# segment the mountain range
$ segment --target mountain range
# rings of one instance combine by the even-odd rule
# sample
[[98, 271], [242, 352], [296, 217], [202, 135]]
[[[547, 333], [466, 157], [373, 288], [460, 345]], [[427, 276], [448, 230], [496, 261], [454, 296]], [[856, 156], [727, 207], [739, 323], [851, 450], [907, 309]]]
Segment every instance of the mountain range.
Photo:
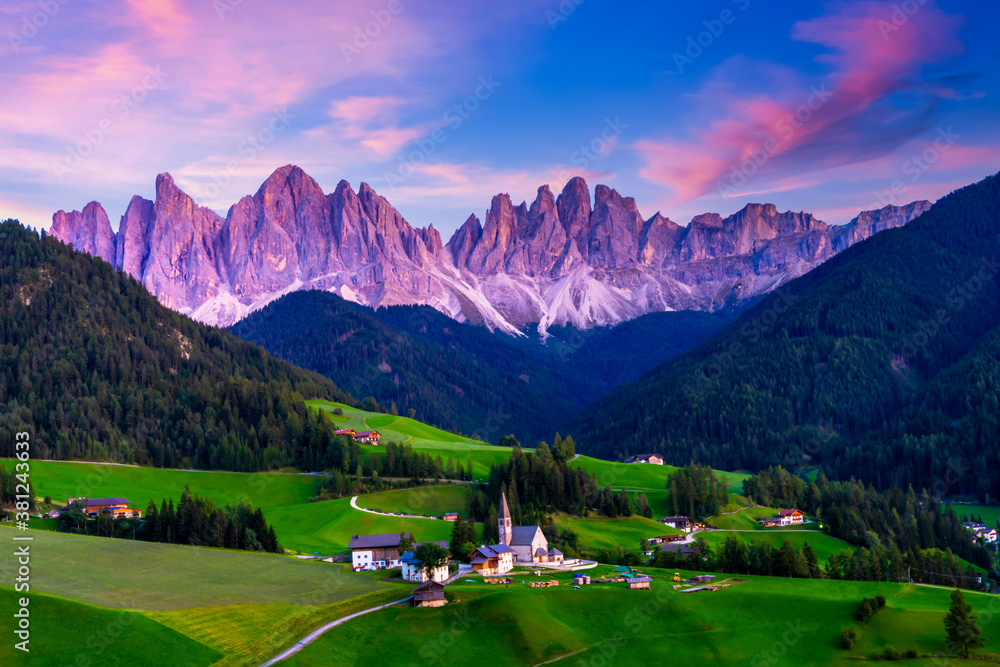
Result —
[[847, 225], [830, 226], [809, 213], [779, 212], [773, 204], [751, 204], [725, 218], [713, 213], [698, 215], [684, 227], [658, 213], [644, 220], [633, 199], [599, 184], [592, 197], [583, 178], [571, 178], [557, 198], [546, 184], [538, 188], [534, 202], [514, 205], [508, 194], [494, 195], [484, 223], [472, 214], [445, 245], [435, 227], [413, 228], [386, 199], [364, 182], [356, 193], [344, 180], [329, 195], [300, 168], [290, 165], [277, 169], [252, 196], [245, 196], [230, 208], [225, 218], [198, 204], [165, 173], [157, 176], [155, 201], [133, 196], [115, 234], [103, 206], [93, 201], [79, 211], [55, 213], [50, 234], [136, 277], [162, 304], [210, 325], [229, 326], [287, 293], [305, 289], [325, 290], [366, 306], [428, 305], [455, 319], [518, 335], [529, 326], [544, 338], [553, 325], [571, 325], [578, 329], [615, 324], [647, 313], [676, 310], [712, 310], [766, 294], [879, 231], [904, 225], [931, 207], [926, 201], [862, 212]]

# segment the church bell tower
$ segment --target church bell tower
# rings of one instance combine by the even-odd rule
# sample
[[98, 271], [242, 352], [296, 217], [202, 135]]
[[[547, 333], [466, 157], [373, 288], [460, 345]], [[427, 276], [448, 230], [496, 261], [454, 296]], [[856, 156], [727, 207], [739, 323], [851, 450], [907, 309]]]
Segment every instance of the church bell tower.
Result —
[[505, 545], [509, 546], [512, 539], [512, 527], [511, 516], [505, 494], [502, 493], [502, 499], [500, 511], [498, 517], [498, 525], [499, 543]]

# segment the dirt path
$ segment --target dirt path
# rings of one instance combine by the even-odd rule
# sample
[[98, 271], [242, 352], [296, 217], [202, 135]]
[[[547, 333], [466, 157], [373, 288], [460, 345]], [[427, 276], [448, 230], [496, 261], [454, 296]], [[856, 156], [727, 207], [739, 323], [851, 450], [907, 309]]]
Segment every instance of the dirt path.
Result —
[[354, 613], [337, 619], [319, 628], [308, 635], [288, 649], [274, 658], [262, 664], [260, 667], [268, 667], [280, 661], [284, 660], [298, 652], [329, 630], [357, 617], [411, 600], [412, 596]]

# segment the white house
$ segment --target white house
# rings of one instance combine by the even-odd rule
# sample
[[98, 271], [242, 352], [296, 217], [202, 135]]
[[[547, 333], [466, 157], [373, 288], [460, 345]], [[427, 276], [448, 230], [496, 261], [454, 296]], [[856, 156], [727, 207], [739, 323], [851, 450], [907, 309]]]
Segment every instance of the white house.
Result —
[[[432, 569], [429, 576], [423, 565], [416, 557], [413, 551], [408, 551], [401, 555], [400, 560], [402, 567], [401, 575], [404, 580], [419, 583], [427, 582], [429, 579], [438, 582], [443, 582], [449, 577], [449, 571], [447, 563], [441, 566]], [[438, 545], [446, 546], [448, 542], [442, 542]]]
[[804, 521], [804, 514], [801, 510], [795, 509], [784, 509], [779, 511], [776, 517], [780, 526], [784, 526], [798, 524], [802, 524]]
[[389, 534], [361, 535], [354, 535], [349, 542], [349, 547], [352, 552], [352, 566], [354, 570], [370, 570], [389, 569], [401, 567], [399, 544], [404, 533], [391, 533]]
[[657, 520], [661, 523], [669, 527], [685, 532], [689, 532], [692, 528], [690, 519], [685, 516], [672, 516], [666, 517]]

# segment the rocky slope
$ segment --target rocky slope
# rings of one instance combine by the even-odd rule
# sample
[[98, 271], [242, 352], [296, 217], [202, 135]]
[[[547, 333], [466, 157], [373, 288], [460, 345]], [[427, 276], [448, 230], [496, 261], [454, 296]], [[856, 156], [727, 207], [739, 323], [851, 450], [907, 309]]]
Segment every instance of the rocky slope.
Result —
[[534, 322], [543, 334], [550, 326], [570, 323], [580, 328], [612, 324], [649, 312], [682, 309], [706, 310], [762, 294], [804, 273], [836, 253], [884, 229], [902, 226], [931, 207], [927, 201], [863, 212], [848, 225], [830, 226], [807, 213], [778, 212], [772, 204], [752, 204], [727, 218], [704, 213], [683, 227], [658, 213], [644, 220], [633, 199], [598, 184], [592, 204], [588, 186], [581, 177], [570, 180], [557, 198], [544, 184], [531, 204], [514, 205], [507, 193], [494, 196], [483, 224], [472, 214], [445, 246], [434, 227], [414, 229], [388, 201], [363, 182], [357, 193], [343, 180], [330, 195], [298, 167], [289, 165], [276, 170], [253, 196], [244, 196], [224, 218], [198, 205], [164, 173], [157, 177], [155, 202], [134, 196], [115, 235], [103, 207], [93, 201], [80, 212], [56, 212], [50, 233], [74, 247], [108, 261], [143, 283], [163, 304], [206, 323], [228, 326], [287, 292], [320, 288], [364, 305], [427, 304], [455, 318], [514, 333]]

